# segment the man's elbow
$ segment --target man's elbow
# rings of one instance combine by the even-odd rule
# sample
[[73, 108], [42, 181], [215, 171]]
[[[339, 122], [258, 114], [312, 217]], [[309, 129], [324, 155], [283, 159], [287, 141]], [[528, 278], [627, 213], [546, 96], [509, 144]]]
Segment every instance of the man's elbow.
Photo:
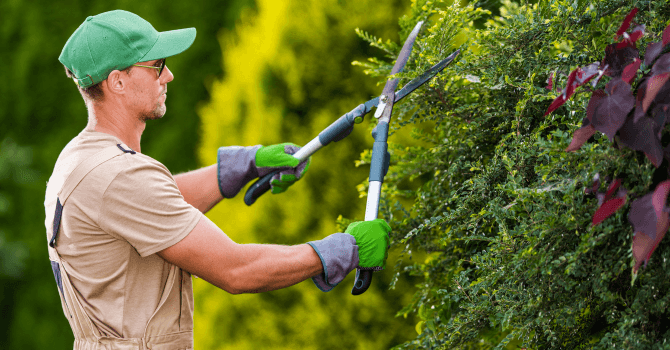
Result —
[[243, 294], [244, 293], [243, 291], [238, 289], [233, 289], [229, 288], [227, 289], [223, 289], [230, 294], [235, 295]]
[[240, 280], [234, 273], [228, 272], [217, 281], [217, 283], [212, 283], [217, 287], [231, 294], [236, 295], [245, 293], [244, 288], [240, 282]]

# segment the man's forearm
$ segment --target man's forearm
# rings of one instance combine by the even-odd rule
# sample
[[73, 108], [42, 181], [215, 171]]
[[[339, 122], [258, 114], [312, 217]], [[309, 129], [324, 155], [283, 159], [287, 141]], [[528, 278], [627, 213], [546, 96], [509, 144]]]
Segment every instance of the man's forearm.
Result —
[[260, 244], [241, 244], [238, 248], [242, 250], [243, 260], [249, 262], [236, 271], [237, 289], [238, 293], [256, 293], [275, 290], [288, 287], [315, 276], [323, 272], [323, 266], [319, 257], [312, 247], [306, 244], [291, 246]]
[[218, 185], [217, 170], [217, 165], [215, 164], [210, 166], [180, 174], [174, 176], [177, 185], [186, 202], [190, 204], [204, 213], [208, 211], [223, 199]]

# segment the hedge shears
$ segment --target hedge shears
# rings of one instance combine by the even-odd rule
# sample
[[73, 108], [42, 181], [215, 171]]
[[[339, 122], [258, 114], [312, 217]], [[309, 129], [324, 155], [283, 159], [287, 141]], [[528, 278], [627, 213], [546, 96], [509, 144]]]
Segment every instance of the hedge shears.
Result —
[[[395, 90], [399, 82], [398, 78], [388, 79], [381, 95], [360, 105], [343, 115], [329, 126], [302, 148], [292, 155], [301, 162], [307, 159], [322, 147], [332, 142], [340, 141], [350, 134], [355, 124], [360, 124], [366, 114], [376, 107], [374, 117], [379, 120], [377, 125], [372, 132], [374, 140], [370, 170], [368, 194], [366, 208], [365, 221], [370, 221], [377, 218], [382, 184], [390, 163], [390, 155], [387, 150], [387, 142], [390, 119], [394, 104], [399, 101], [439, 73], [460, 54], [460, 49], [436, 64], [420, 76], [412, 80], [397, 92]], [[391, 76], [401, 72], [408, 60], [415, 40], [423, 23], [419, 22], [408, 36], [392, 69]], [[243, 201], [248, 205], [252, 205], [256, 199], [271, 188], [270, 181], [279, 170], [263, 176], [248, 188]], [[368, 289], [372, 278], [372, 270], [365, 270], [357, 269], [355, 283], [352, 291], [352, 295], [360, 295]]]

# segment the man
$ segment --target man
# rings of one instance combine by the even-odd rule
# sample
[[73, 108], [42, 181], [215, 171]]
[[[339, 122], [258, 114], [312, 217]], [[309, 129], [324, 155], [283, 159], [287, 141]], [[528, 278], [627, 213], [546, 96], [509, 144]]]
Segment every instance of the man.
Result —
[[193, 302], [191, 273], [232, 294], [263, 292], [287, 287], [309, 278], [323, 291], [329, 291], [355, 268], [380, 269], [385, 265], [390, 227], [382, 220], [352, 223], [347, 230], [307, 244], [288, 246], [235, 243], [203, 214], [224, 198], [232, 198], [251, 180], [277, 169], [283, 171], [272, 180], [272, 193], [281, 193], [303, 176], [308, 167], [308, 161], [301, 163], [290, 155], [299, 149], [296, 145], [285, 144], [263, 147], [223, 147], [218, 150], [217, 164], [173, 177], [161, 163], [141, 153], [140, 140], [147, 121], [160, 118], [165, 114], [167, 85], [174, 77], [165, 63], [167, 58], [186, 50], [195, 39], [195, 28], [158, 32], [147, 22], [135, 14], [119, 10], [88, 17], [67, 41], [59, 58], [67, 73], [76, 83], [88, 109], [88, 125], [61, 152], [47, 186], [45, 204], [48, 250], [64, 312], [73, 330], [76, 349], [191, 349], [193, 345]]

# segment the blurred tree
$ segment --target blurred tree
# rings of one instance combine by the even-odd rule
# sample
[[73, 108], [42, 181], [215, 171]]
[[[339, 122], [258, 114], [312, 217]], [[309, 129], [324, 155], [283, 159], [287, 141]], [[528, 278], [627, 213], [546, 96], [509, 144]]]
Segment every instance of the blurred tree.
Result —
[[253, 8], [253, 0], [212, 1], [206, 2], [114, 1], [98, 2], [68, 0], [64, 1], [0, 1], [0, 82], [0, 169], [0, 310], [0, 348], [19, 349], [72, 349], [73, 336], [62, 310], [47, 255], [44, 222], [44, 189], [58, 155], [67, 142], [83, 129], [87, 120], [87, 113], [82, 99], [58, 60], [62, 48], [68, 38], [87, 16], [115, 9], [132, 11], [149, 21], [160, 31], [196, 26], [198, 32], [196, 40], [189, 50], [167, 61], [176, 78], [170, 85], [171, 97], [166, 118], [149, 123], [142, 142], [144, 152], [162, 162], [175, 174], [198, 167], [195, 155], [198, 139], [196, 105], [209, 97], [204, 82], [222, 76], [221, 54], [216, 39], [221, 28], [231, 28], [242, 7]]
[[[226, 76], [212, 85], [212, 100], [200, 110], [202, 136], [199, 157], [203, 165], [216, 162], [216, 149], [221, 146], [265, 144], [288, 142], [304, 145], [338, 117], [373, 96], [380, 94], [385, 78], [369, 79], [352, 61], [383, 54], [356, 36], [356, 28], [402, 43], [408, 33], [398, 33], [397, 19], [408, 8], [409, 2], [311, 0], [302, 2], [259, 0], [257, 4], [257, 15], [244, 15], [234, 31], [221, 36]], [[200, 280], [196, 280], [196, 347], [206, 349], [297, 349], [385, 349], [415, 337], [414, 321], [395, 318], [396, 312], [409, 301], [408, 278], [404, 275], [398, 290], [389, 291], [392, 273], [377, 273], [369, 291], [361, 297], [351, 297], [353, 273], [331, 292], [323, 294], [309, 280], [284, 290], [254, 295], [230, 295]], [[360, 220], [364, 217], [365, 201], [358, 196], [355, 185], [368, 176], [368, 167], [356, 167], [354, 161], [362, 151], [372, 145], [369, 123], [364, 121], [343, 141], [329, 145], [314, 155], [308, 175], [282, 195], [262, 195], [251, 208], [243, 203], [243, 193], [218, 205], [207, 215], [238, 243], [297, 244], [321, 238], [345, 228], [335, 226], [338, 215]], [[392, 253], [388, 261], [395, 261], [397, 254]]]

